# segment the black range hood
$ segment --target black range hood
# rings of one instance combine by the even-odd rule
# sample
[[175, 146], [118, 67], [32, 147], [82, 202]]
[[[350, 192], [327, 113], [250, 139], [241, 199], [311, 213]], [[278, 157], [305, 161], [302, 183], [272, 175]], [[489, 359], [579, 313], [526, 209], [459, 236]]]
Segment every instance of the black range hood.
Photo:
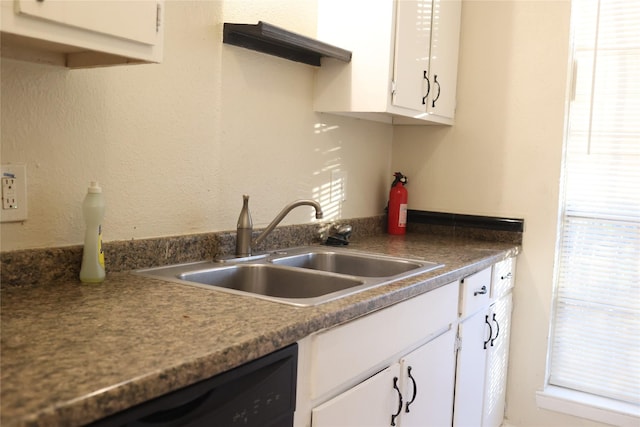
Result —
[[234, 45], [307, 64], [317, 66], [321, 65], [321, 57], [331, 57], [346, 62], [351, 62], [351, 52], [305, 36], [288, 31], [260, 20], [257, 25], [247, 24], [224, 23], [223, 38], [223, 43]]

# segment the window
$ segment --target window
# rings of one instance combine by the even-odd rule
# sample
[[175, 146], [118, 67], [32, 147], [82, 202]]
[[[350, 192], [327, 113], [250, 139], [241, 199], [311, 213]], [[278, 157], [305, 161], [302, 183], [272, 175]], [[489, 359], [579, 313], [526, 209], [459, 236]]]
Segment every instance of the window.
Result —
[[548, 368], [548, 385], [583, 394], [584, 398], [595, 398], [621, 404], [634, 415], [640, 413], [640, 0], [572, 0], [573, 55], [574, 63], [573, 94], [569, 107], [568, 124], [563, 169], [563, 186], [555, 279], [556, 295]]

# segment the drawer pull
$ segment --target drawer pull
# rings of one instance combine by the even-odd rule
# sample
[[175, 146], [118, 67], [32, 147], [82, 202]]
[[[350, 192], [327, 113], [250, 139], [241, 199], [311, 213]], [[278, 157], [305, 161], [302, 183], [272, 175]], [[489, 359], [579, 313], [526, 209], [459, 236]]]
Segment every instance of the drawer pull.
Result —
[[415, 379], [412, 375], [411, 372], [412, 368], [410, 365], [407, 370], [407, 374], [409, 379], [411, 379], [413, 385], [413, 389], [414, 391], [412, 399], [406, 403], [405, 413], [409, 413], [410, 411], [410, 406], [415, 400], [416, 399], [418, 390], [417, 389], [417, 384]]
[[398, 377], [394, 377], [393, 382], [393, 388], [397, 391], [399, 402], [398, 408], [396, 413], [391, 416], [391, 426], [396, 426], [396, 424], [395, 420], [400, 414], [402, 410], [403, 402], [403, 400], [401, 392], [398, 387]]
[[499, 279], [503, 280], [507, 279], [511, 279], [512, 275], [512, 274], [510, 271], [508, 274], [501, 276], [501, 278]]
[[488, 290], [486, 286], [481, 286], [483, 287], [479, 290], [474, 292], [474, 296], [487, 294]]

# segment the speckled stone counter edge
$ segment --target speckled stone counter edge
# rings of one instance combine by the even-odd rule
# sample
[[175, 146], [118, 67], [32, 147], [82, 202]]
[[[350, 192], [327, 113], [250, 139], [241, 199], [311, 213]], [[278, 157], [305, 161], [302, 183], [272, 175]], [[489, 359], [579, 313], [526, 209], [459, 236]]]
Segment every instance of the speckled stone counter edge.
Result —
[[[235, 231], [224, 231], [211, 233], [135, 240], [104, 242], [106, 273], [126, 271], [143, 268], [212, 259], [232, 255], [235, 249]], [[12, 286], [31, 286], [77, 279], [82, 259], [82, 245], [75, 246], [9, 251], [0, 253], [0, 283], [1, 287]], [[424, 224], [408, 224], [408, 231], [428, 234], [521, 244], [523, 234], [518, 232]], [[319, 243], [318, 231], [321, 224], [306, 224], [278, 227], [256, 250], [268, 250]], [[339, 222], [353, 225], [353, 236], [364, 237], [385, 233], [386, 228], [386, 215], [343, 220]], [[262, 230], [255, 230], [256, 236]]]

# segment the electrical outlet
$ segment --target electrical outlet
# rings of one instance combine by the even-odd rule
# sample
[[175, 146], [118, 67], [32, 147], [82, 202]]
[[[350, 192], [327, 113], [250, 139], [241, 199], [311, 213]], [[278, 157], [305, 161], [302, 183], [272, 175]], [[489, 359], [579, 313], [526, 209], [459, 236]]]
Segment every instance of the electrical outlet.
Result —
[[2, 196], [2, 209], [0, 209], [0, 222], [12, 222], [23, 221], [27, 219], [26, 174], [26, 165], [22, 164], [5, 164], [0, 166], [0, 173]]
[[3, 177], [2, 180], [2, 189], [3, 209], [18, 209], [18, 206], [16, 198], [15, 182], [15, 178]]

